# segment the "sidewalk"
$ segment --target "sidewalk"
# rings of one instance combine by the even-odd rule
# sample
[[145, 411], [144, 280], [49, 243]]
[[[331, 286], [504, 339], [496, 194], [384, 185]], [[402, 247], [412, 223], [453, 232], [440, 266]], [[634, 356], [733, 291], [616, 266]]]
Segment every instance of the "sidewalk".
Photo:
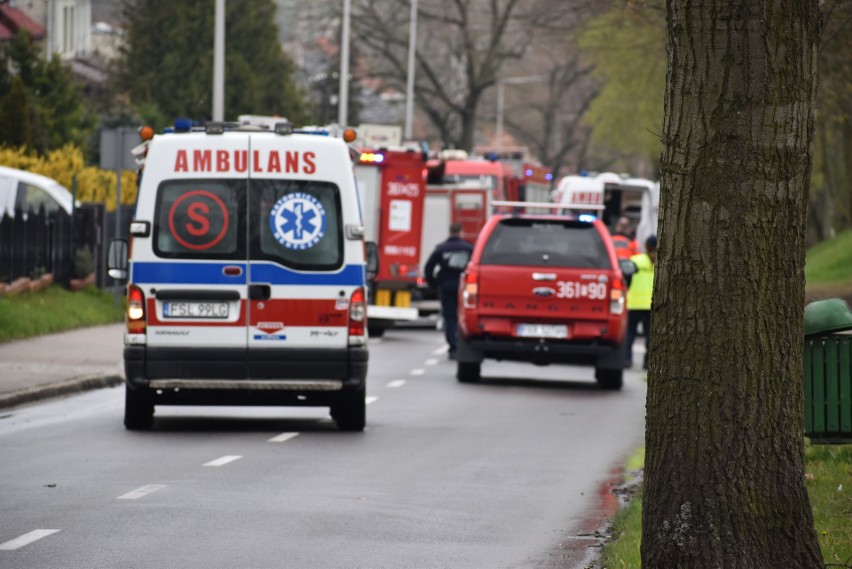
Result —
[[6, 408], [29, 402], [94, 388], [118, 385], [123, 381], [123, 339], [124, 323], [91, 327], [0, 344], [0, 408]]

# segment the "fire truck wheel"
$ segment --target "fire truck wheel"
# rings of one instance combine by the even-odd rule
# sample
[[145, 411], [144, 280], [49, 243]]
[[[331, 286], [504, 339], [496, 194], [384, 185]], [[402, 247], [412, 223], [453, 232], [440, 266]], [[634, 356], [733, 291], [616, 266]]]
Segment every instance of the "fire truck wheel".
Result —
[[623, 369], [596, 369], [595, 377], [599, 387], [606, 390], [620, 390], [623, 385]]
[[127, 430], [144, 430], [149, 429], [153, 425], [154, 405], [150, 395], [147, 390], [141, 389], [132, 389], [126, 385], [125, 388], [125, 406], [124, 423]]
[[368, 333], [370, 337], [377, 338], [382, 337], [387, 329], [387, 326], [383, 325], [368, 323]]
[[481, 377], [481, 364], [477, 362], [472, 363], [462, 362], [457, 363], [457, 378], [460, 383], [475, 383], [479, 381]]
[[339, 430], [346, 431], [363, 431], [366, 424], [366, 408], [365, 389], [360, 389], [350, 394], [344, 399], [334, 405], [331, 410], [332, 417], [335, 419]]

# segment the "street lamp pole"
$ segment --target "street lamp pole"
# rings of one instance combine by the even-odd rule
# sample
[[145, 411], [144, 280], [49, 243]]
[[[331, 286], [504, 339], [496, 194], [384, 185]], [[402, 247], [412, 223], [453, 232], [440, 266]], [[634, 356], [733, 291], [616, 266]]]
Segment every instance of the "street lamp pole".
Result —
[[339, 107], [338, 122], [341, 127], [347, 126], [348, 114], [348, 95], [350, 32], [351, 0], [344, 0], [341, 42], [341, 59], [340, 70], [339, 99], [338, 103]]
[[548, 75], [537, 75], [503, 78], [497, 78], [497, 108], [496, 125], [495, 129], [496, 133], [496, 145], [498, 149], [502, 147], [502, 142], [504, 126], [504, 114], [505, 110], [504, 91], [505, 84], [521, 84], [541, 81], [548, 78]]
[[410, 31], [408, 58], [405, 123], [404, 134], [404, 138], [409, 141], [412, 137], [413, 115], [413, 98], [415, 79], [416, 34], [417, 16], [417, 0], [411, 0]]
[[216, 0], [215, 7], [214, 38], [213, 93], [213, 97], [212, 120], [218, 122], [224, 121], [224, 60], [225, 38], [225, 0]]

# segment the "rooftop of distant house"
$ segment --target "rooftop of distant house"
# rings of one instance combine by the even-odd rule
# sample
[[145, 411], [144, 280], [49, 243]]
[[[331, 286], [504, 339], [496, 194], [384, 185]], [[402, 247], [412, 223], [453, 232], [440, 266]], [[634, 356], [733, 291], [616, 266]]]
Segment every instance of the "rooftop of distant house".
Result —
[[15, 36], [19, 31], [24, 30], [29, 32], [35, 40], [40, 40], [46, 38], [46, 32], [45, 28], [34, 21], [11, 3], [7, 1], [0, 0], [0, 41], [4, 40], [8, 40]]

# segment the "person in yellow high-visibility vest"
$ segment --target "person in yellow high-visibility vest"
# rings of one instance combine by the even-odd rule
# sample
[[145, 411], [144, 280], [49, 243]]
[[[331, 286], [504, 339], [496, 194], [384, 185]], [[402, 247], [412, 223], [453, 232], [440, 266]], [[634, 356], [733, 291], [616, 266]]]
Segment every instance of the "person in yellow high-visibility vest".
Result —
[[627, 295], [628, 322], [627, 337], [627, 345], [625, 367], [632, 367], [632, 351], [639, 324], [641, 323], [645, 336], [645, 346], [646, 350], [643, 363], [643, 370], [648, 368], [648, 352], [650, 333], [650, 317], [655, 265], [657, 254], [657, 238], [654, 234], [646, 238], [645, 247], [646, 252], [631, 256], [630, 259], [636, 267], [636, 272], [632, 275]]

